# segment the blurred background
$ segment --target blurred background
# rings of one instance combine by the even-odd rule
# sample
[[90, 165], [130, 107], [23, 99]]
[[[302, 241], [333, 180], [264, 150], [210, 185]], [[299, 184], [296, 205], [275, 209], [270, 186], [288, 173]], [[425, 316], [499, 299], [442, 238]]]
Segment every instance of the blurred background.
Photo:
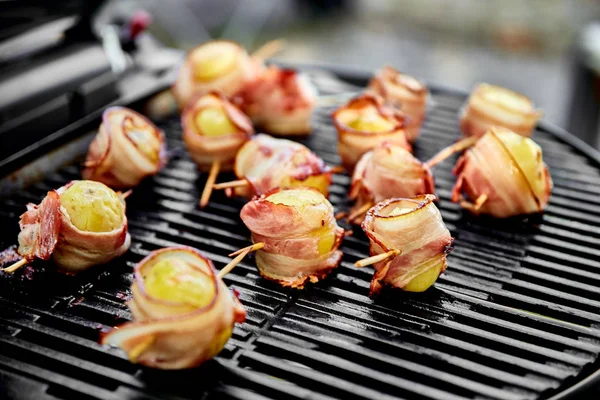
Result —
[[[80, 2], [72, 0], [55, 2], [39, 7], [44, 2], [2, 1], [0, 24], [3, 38], [16, 35], [14, 26], [40, 25], [45, 13], [69, 15], [69, 10], [85, 11], [93, 28], [91, 35], [102, 36], [107, 25], [127, 25], [134, 18], [142, 19], [140, 31], [171, 47], [186, 50], [210, 39], [225, 38], [238, 41], [251, 50], [272, 39], [283, 38], [287, 41], [286, 48], [275, 57], [275, 61], [305, 64], [335, 64], [351, 69], [370, 71], [387, 64], [432, 83], [468, 90], [476, 83], [482, 81], [501, 85], [526, 94], [545, 112], [545, 119], [574, 133], [598, 149], [599, 120], [600, 26], [600, 1], [594, 0], [270, 0], [121, 0]], [[15, 47], [0, 46], [0, 64]], [[23, 13], [23, 4], [34, 4], [27, 13]]]
[[[546, 120], [571, 130], [598, 147], [598, 98], [594, 87], [596, 80], [587, 73], [600, 71], [600, 28], [593, 23], [600, 18], [600, 2], [595, 0], [278, 0], [182, 0], [174, 2], [154, 1], [131, 1], [127, 6], [131, 10], [144, 6], [156, 19], [151, 31], [164, 42], [176, 47], [189, 48], [202, 41], [217, 37], [232, 39], [252, 49], [273, 38], [286, 38], [287, 46], [275, 59], [297, 63], [331, 63], [371, 71], [387, 63], [427, 81], [468, 90], [477, 82], [488, 82], [508, 87], [525, 94], [544, 110]], [[124, 7], [123, 1], [115, 1], [119, 6]]]

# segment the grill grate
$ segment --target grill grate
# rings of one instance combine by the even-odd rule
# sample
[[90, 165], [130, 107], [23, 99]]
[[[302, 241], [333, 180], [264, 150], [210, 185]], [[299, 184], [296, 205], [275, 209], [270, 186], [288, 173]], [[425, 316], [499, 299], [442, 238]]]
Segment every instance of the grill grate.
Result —
[[[211, 398], [264, 399], [270, 398], [353, 399], [543, 399], [573, 384], [600, 366], [597, 360], [600, 349], [600, 168], [584, 155], [541, 129], [534, 136], [542, 148], [556, 186], [546, 214], [523, 221], [517, 218], [500, 221], [469, 216], [448, 200], [454, 180], [450, 172], [456, 156], [442, 163], [434, 171], [441, 213], [456, 240], [447, 271], [431, 290], [421, 296], [387, 291], [375, 301], [367, 297], [372, 268], [357, 269], [351, 264], [368, 253], [367, 241], [358, 227], [345, 241], [343, 263], [327, 280], [301, 291], [283, 289], [259, 277], [252, 259], [247, 259], [225, 278], [226, 284], [238, 288], [248, 312], [247, 322], [235, 328], [232, 339], [217, 359], [191, 371], [155, 371], [130, 364], [118, 350], [104, 348], [97, 344], [98, 333], [131, 318], [126, 306], [133, 265], [155, 248], [185, 243], [200, 249], [220, 268], [228, 261], [227, 253], [247, 245], [249, 236], [238, 215], [244, 200], [228, 199], [218, 192], [204, 211], [196, 207], [204, 179], [182, 149], [179, 122], [175, 119], [163, 124], [173, 156], [168, 166], [156, 177], [138, 187], [128, 201], [128, 213], [133, 243], [128, 253], [105, 268], [97, 268], [75, 277], [58, 276], [42, 263], [0, 280], [0, 389], [6, 397], [43, 399], [132, 398]], [[457, 112], [465, 96], [439, 90], [435, 91], [422, 134], [414, 149], [418, 159], [427, 159], [457, 138]], [[22, 192], [0, 199], [0, 249], [14, 244], [18, 230], [17, 222], [26, 202], [39, 202], [47, 190], [79, 178], [78, 166], [69, 166]], [[335, 133], [329, 121], [330, 107], [315, 113], [316, 133], [304, 142], [332, 165], [339, 165]], [[353, 88], [318, 72], [311, 76], [324, 95], [346, 92]], [[331, 202], [338, 208], [347, 208], [346, 193], [350, 177], [337, 175], [331, 189]]]

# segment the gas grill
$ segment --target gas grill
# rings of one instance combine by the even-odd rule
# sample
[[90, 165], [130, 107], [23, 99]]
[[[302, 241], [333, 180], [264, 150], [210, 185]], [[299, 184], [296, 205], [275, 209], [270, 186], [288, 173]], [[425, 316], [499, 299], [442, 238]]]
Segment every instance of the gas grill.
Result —
[[[206, 176], [199, 173], [184, 150], [177, 116], [159, 123], [168, 138], [170, 162], [157, 176], [142, 183], [126, 201], [132, 244], [123, 257], [73, 277], [57, 274], [50, 263], [36, 262], [11, 276], [0, 276], [0, 397], [30, 399], [400, 399], [527, 399], [598, 398], [600, 392], [590, 388], [600, 377], [600, 156], [566, 132], [542, 122], [533, 137], [542, 148], [556, 188], [544, 215], [503, 220], [471, 216], [448, 200], [454, 180], [451, 172], [456, 156], [433, 168], [440, 211], [455, 240], [448, 269], [433, 287], [421, 295], [388, 290], [375, 300], [367, 297], [373, 268], [355, 269], [353, 262], [368, 255], [368, 241], [359, 227], [343, 241], [343, 263], [326, 279], [303, 290], [284, 289], [260, 277], [250, 256], [225, 277], [226, 284], [237, 289], [248, 312], [247, 322], [236, 327], [222, 354], [198, 368], [182, 371], [155, 371], [129, 362], [122, 351], [98, 345], [99, 334], [131, 318], [126, 306], [134, 265], [152, 250], [168, 246], [187, 245], [198, 248], [220, 268], [229, 261], [227, 254], [249, 244], [249, 233], [238, 217], [244, 201], [215, 193], [208, 207], [201, 211], [197, 205]], [[95, 117], [67, 132], [78, 141], [35, 159], [33, 166], [14, 171], [3, 181], [4, 193], [0, 200], [0, 245], [7, 263], [18, 233], [18, 219], [28, 202], [38, 203], [48, 191], [80, 177], [80, 164], [99, 120]], [[334, 99], [332, 106], [319, 108], [314, 115], [314, 134], [303, 141], [330, 165], [339, 165], [335, 133], [328, 117], [335, 105], [366, 84], [369, 75], [317, 70], [306, 71], [321, 93]], [[458, 138], [457, 118], [465, 93], [431, 85], [432, 96], [422, 134], [415, 146], [415, 155], [423, 161]], [[347, 175], [334, 175], [330, 199], [337, 211], [349, 208], [346, 198], [350, 179]], [[58, 153], [76, 160], [54, 171], [50, 166]], [[22, 189], [19, 184], [34, 175], [42, 179]], [[219, 181], [234, 179], [230, 174], [221, 174]]]

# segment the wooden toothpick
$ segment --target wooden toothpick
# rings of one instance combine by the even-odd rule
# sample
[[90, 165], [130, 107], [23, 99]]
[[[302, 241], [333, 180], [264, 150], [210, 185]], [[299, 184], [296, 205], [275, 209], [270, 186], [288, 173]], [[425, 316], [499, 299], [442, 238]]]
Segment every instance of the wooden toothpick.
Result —
[[253, 251], [261, 249], [264, 247], [264, 243], [260, 242], [248, 246], [230, 254], [229, 256], [238, 255], [234, 259], [221, 269], [217, 275], [219, 278], [223, 278], [227, 274], [248, 254]]
[[228, 182], [218, 183], [220, 184], [215, 184], [213, 187], [214, 190], [219, 190], [231, 188], [242, 187], [246, 186], [250, 183], [247, 180], [243, 179], [241, 180], [236, 180]]
[[352, 211], [348, 217], [348, 220], [351, 222], [355, 219], [364, 214], [374, 205], [374, 204], [370, 202], [367, 203], [366, 203], [358, 209], [354, 211]]
[[10, 273], [13, 273], [20, 268], [28, 264], [29, 262], [30, 261], [26, 258], [24, 258], [14, 263], [10, 266], [3, 269], [3, 271]]
[[131, 190], [130, 188], [129, 190], [121, 194], [122, 199], [124, 200], [128, 198], [133, 192], [132, 188]]
[[334, 217], [336, 220], [340, 220], [348, 216], [348, 213], [345, 211], [341, 211], [337, 213], [336, 213]]
[[345, 172], [346, 170], [343, 166], [339, 165], [337, 166], [331, 167], [330, 170], [333, 174], [340, 174]]
[[281, 51], [285, 46], [285, 40], [281, 39], [277, 39], [264, 43], [259, 49], [252, 53], [252, 57], [262, 60], [266, 60], [272, 57], [277, 53]]
[[369, 257], [355, 262], [355, 266], [360, 268], [380, 262], [388, 259], [393, 258], [401, 254], [401, 251], [397, 249], [393, 249], [385, 253]]
[[200, 201], [199, 205], [201, 209], [205, 207], [208, 204], [215, 182], [218, 174], [220, 170], [220, 161], [214, 161], [211, 166], [211, 167]]
[[459, 203], [461, 207], [474, 212], [478, 212], [488, 199], [488, 198], [487, 194], [482, 194], [476, 199], [477, 200], [473, 203], [467, 200], [462, 199]]
[[479, 196], [475, 203], [474, 208], [477, 211], [484, 205], [488, 198], [487, 194], [483, 194]]
[[436, 155], [426, 162], [426, 165], [430, 168], [443, 161], [453, 154], [463, 150], [474, 145], [477, 141], [479, 137], [473, 136], [462, 139], [451, 145], [443, 149], [439, 152]]

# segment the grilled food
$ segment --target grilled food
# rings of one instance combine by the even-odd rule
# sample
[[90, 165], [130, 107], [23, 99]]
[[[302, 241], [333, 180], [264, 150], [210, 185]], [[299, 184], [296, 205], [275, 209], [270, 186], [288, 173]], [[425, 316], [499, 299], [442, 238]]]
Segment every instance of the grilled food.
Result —
[[243, 323], [246, 313], [235, 292], [231, 293], [223, 281], [216, 274], [212, 262], [195, 249], [188, 247], [172, 247], [154, 251], [135, 266], [134, 273], [134, 280], [131, 287], [133, 298], [128, 304], [134, 320], [124, 324], [103, 337], [101, 343], [122, 347], [131, 361], [151, 367], [163, 369], [180, 369], [194, 367], [215, 356], [221, 351], [230, 337], [235, 323]]
[[98, 133], [90, 145], [82, 174], [83, 179], [101, 182], [113, 188], [129, 188], [137, 185], [146, 177], [156, 175], [167, 161], [165, 137], [162, 131], [146, 118], [133, 110], [123, 107], [111, 107], [104, 111], [101, 124]]
[[309, 134], [312, 130], [311, 120], [317, 93], [315, 88], [305, 77], [294, 70], [280, 68], [276, 66], [270, 66], [254, 81], [245, 86], [242, 91], [238, 93], [237, 100], [243, 109], [251, 118], [253, 122], [263, 130], [271, 134], [285, 136]]
[[20, 218], [19, 253], [29, 261], [38, 258], [46, 260], [52, 258], [61, 272], [75, 274], [95, 265], [105, 263], [121, 255], [130, 247], [130, 237], [128, 233], [124, 200], [110, 188], [101, 183], [93, 181], [73, 181], [55, 191], [50, 191], [39, 205], [27, 204], [27, 211]]
[[234, 189], [234, 194], [248, 198], [266, 193], [271, 190], [278, 187], [283, 188], [298, 187], [302, 186], [315, 188], [324, 195], [328, 196], [329, 186], [332, 179], [332, 171], [318, 156], [302, 144], [285, 139], [276, 139], [264, 134], [258, 134], [240, 148], [236, 156], [234, 171], [237, 177], [242, 181], [243, 185]]
[[374, 256], [387, 253], [391, 256], [373, 265], [376, 270], [371, 282], [370, 295], [379, 293], [384, 284], [410, 292], [422, 292], [429, 288], [447, 267], [446, 255], [450, 252], [453, 239], [443, 221], [439, 211], [434, 204], [435, 196], [431, 195], [423, 195], [410, 198], [397, 198], [389, 199], [379, 203], [369, 210], [362, 224], [362, 228], [370, 242], [370, 254]]
[[349, 196], [355, 203], [350, 213], [350, 222], [356, 224], [361, 223], [368, 208], [385, 199], [397, 197], [411, 197], [426, 194], [433, 194], [435, 190], [433, 177], [428, 166], [422, 163], [403, 147], [385, 142], [362, 156], [354, 171]]
[[385, 66], [373, 76], [367, 87], [367, 93], [373, 93], [382, 97], [386, 103], [402, 111], [410, 118], [406, 126], [406, 137], [410, 142], [414, 142], [420, 134], [421, 127], [426, 116], [427, 102], [429, 95], [429, 91], [425, 85], [410, 75], [404, 74], [389, 66]]
[[333, 123], [338, 133], [338, 150], [343, 164], [347, 171], [351, 172], [362, 155], [385, 141], [401, 146], [410, 151], [411, 147], [407, 140], [405, 130], [408, 118], [401, 112], [383, 104], [383, 99], [366, 93], [353, 99], [332, 113]]
[[344, 230], [338, 226], [333, 214], [333, 207], [321, 193], [311, 188], [296, 188], [292, 189], [277, 189], [252, 200], [243, 207], [240, 214], [242, 220], [251, 232], [253, 243], [264, 243], [264, 247], [256, 252], [256, 261], [260, 274], [267, 279], [275, 281], [284, 286], [303, 288], [307, 281], [315, 282], [326, 277], [340, 262], [342, 254], [338, 249], [344, 235]]
[[536, 110], [531, 100], [523, 95], [502, 87], [486, 84], [479, 84], [470, 95], [461, 113], [460, 120], [460, 128], [465, 136], [482, 136], [493, 126], [506, 128], [525, 137], [530, 137], [538, 121], [542, 115], [541, 111]]
[[176, 81], [172, 88], [173, 95], [180, 109], [185, 107], [194, 95], [206, 94], [212, 91], [217, 91], [228, 97], [237, 93], [249, 82], [255, 79], [263, 67], [262, 60], [251, 57], [243, 47], [236, 43], [223, 40], [216, 40], [207, 42], [191, 50], [188, 54], [180, 70]]
[[221, 170], [231, 170], [237, 151], [254, 133], [251, 121], [248, 117], [222, 95], [215, 92], [195, 97], [188, 105], [183, 112], [181, 119], [183, 130], [183, 141], [191, 157], [201, 170], [208, 170], [214, 162], [219, 162]]
[[[465, 152], [458, 161], [453, 171], [457, 176], [457, 181], [453, 189], [452, 201], [459, 202], [463, 207], [476, 214], [488, 214], [498, 218], [503, 218], [518, 215], [536, 213], [544, 210], [549, 200], [552, 188], [552, 181], [547, 167], [542, 160], [542, 151], [534, 141], [502, 128], [491, 128], [476, 144]], [[467, 200], [463, 200], [463, 193], [467, 195]]]

